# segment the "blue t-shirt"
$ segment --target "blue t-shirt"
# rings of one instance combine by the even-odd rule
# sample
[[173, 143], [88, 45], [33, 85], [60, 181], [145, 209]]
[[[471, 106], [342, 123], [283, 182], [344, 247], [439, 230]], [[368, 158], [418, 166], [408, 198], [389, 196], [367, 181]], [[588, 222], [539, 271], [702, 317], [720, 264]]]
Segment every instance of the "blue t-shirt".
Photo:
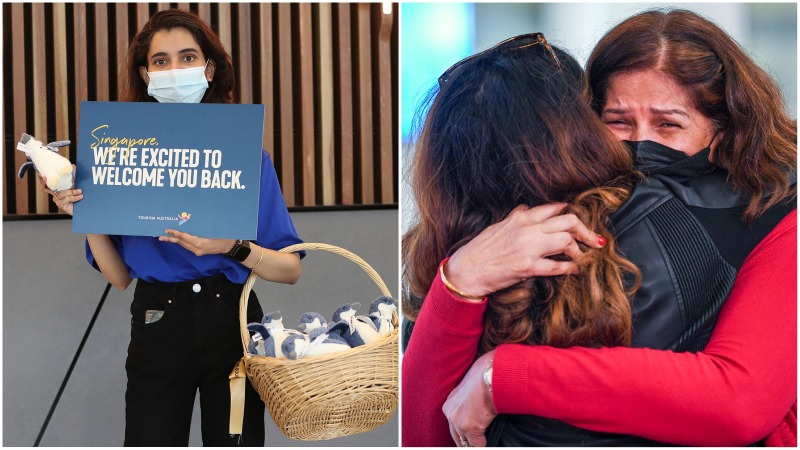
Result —
[[[177, 244], [159, 241], [158, 237], [110, 235], [111, 239], [129, 271], [131, 277], [149, 281], [172, 282], [187, 281], [223, 273], [233, 283], [244, 283], [251, 270], [240, 263], [221, 254], [198, 256]], [[262, 247], [275, 250], [303, 242], [298, 236], [288, 212], [282, 195], [275, 170], [267, 152], [262, 151], [257, 238], [254, 242]], [[86, 255], [89, 262], [95, 269], [99, 270], [87, 241], [86, 246]], [[304, 252], [300, 252], [300, 256], [304, 257]]]

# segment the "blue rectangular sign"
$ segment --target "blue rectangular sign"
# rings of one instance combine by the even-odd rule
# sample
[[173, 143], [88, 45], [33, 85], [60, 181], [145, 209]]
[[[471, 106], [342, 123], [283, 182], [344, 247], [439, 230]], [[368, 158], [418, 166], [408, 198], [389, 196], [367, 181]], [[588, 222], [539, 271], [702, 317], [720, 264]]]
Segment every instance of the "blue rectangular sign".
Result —
[[122, 235], [161, 236], [168, 227], [205, 238], [256, 239], [257, 229], [264, 109], [263, 105], [217, 104], [170, 104], [135, 102], [81, 102], [80, 127], [77, 144], [76, 187], [82, 189], [84, 198], [74, 205], [73, 232]]

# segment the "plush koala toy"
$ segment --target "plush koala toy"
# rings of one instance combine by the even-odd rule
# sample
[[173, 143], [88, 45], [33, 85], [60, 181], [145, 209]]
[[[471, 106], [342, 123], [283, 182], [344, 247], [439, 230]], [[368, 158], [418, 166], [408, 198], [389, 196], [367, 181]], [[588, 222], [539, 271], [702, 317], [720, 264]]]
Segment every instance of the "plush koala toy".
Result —
[[69, 160], [58, 154], [57, 148], [70, 145], [70, 141], [60, 141], [52, 142], [46, 145], [25, 133], [20, 140], [17, 146], [18, 150], [23, 151], [29, 160], [21, 166], [18, 174], [19, 178], [23, 178], [26, 172], [32, 168], [46, 178], [46, 184], [49, 189], [56, 192], [71, 188], [73, 184], [73, 167]]

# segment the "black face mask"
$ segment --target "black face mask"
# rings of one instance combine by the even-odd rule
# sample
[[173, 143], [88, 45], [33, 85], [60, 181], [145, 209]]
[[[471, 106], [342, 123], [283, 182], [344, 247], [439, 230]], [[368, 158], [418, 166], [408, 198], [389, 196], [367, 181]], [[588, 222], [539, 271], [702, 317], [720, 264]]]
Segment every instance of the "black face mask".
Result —
[[710, 148], [710, 144], [694, 155], [690, 156], [680, 151], [654, 141], [645, 140], [643, 141], [623, 141], [631, 151], [632, 156], [634, 157], [636, 169], [646, 172], [653, 172], [668, 167], [686, 160], [699, 161], [703, 161], [709, 166], [713, 165], [709, 162]]

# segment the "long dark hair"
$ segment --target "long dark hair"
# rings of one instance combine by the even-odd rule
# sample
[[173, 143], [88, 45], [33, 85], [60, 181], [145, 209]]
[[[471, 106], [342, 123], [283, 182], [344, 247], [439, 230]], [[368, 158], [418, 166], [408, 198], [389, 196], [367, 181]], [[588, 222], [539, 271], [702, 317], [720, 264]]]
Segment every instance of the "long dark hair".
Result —
[[583, 71], [571, 56], [554, 46], [562, 67], [558, 68], [541, 44], [522, 48], [485, 52], [451, 74], [441, 89], [436, 89], [429, 95], [429, 109], [415, 148], [411, 182], [419, 214], [417, 223], [404, 235], [402, 244], [404, 280], [407, 287], [403, 301], [403, 313], [414, 321], [441, 261], [492, 224], [502, 220], [519, 204], [535, 206], [551, 202], [570, 202], [566, 213], [575, 214], [591, 229], [609, 238], [607, 246], [600, 250], [587, 249], [579, 261], [580, 276], [543, 277], [521, 283], [490, 295], [481, 350], [486, 351], [504, 342], [532, 342], [559, 346], [582, 345], [625, 345], [630, 343], [631, 328], [630, 291], [624, 288], [623, 279], [629, 273], [638, 285], [639, 272], [636, 267], [616, 253], [608, 217], [630, 194], [633, 170], [630, 152], [614, 138], [585, 101]]
[[235, 80], [232, 60], [225, 50], [219, 38], [210, 26], [201, 20], [198, 16], [191, 12], [177, 9], [161, 10], [153, 15], [150, 19], [134, 37], [130, 45], [126, 61], [127, 66], [125, 84], [120, 100], [125, 101], [142, 102], [157, 101], [147, 94], [147, 86], [142, 79], [139, 73], [139, 67], [147, 66], [147, 55], [153, 33], [163, 30], [170, 30], [177, 27], [183, 28], [190, 32], [195, 40], [199, 44], [205, 58], [214, 60], [215, 66], [214, 76], [201, 102], [208, 103], [235, 103]]
[[750, 202], [743, 217], [750, 222], [776, 203], [796, 197], [796, 188], [791, 185], [789, 179], [797, 164], [797, 122], [788, 115], [778, 87], [774, 80], [752, 60], [730, 36], [709, 20], [687, 10], [650, 10], [627, 19], [608, 32], [598, 43], [588, 60], [587, 73], [593, 108], [600, 114], [605, 104], [605, 95], [612, 77], [618, 73], [652, 69], [660, 71], [687, 89], [696, 109], [711, 120], [722, 137], [714, 153], [714, 163], [727, 171], [732, 187], [750, 196]]

